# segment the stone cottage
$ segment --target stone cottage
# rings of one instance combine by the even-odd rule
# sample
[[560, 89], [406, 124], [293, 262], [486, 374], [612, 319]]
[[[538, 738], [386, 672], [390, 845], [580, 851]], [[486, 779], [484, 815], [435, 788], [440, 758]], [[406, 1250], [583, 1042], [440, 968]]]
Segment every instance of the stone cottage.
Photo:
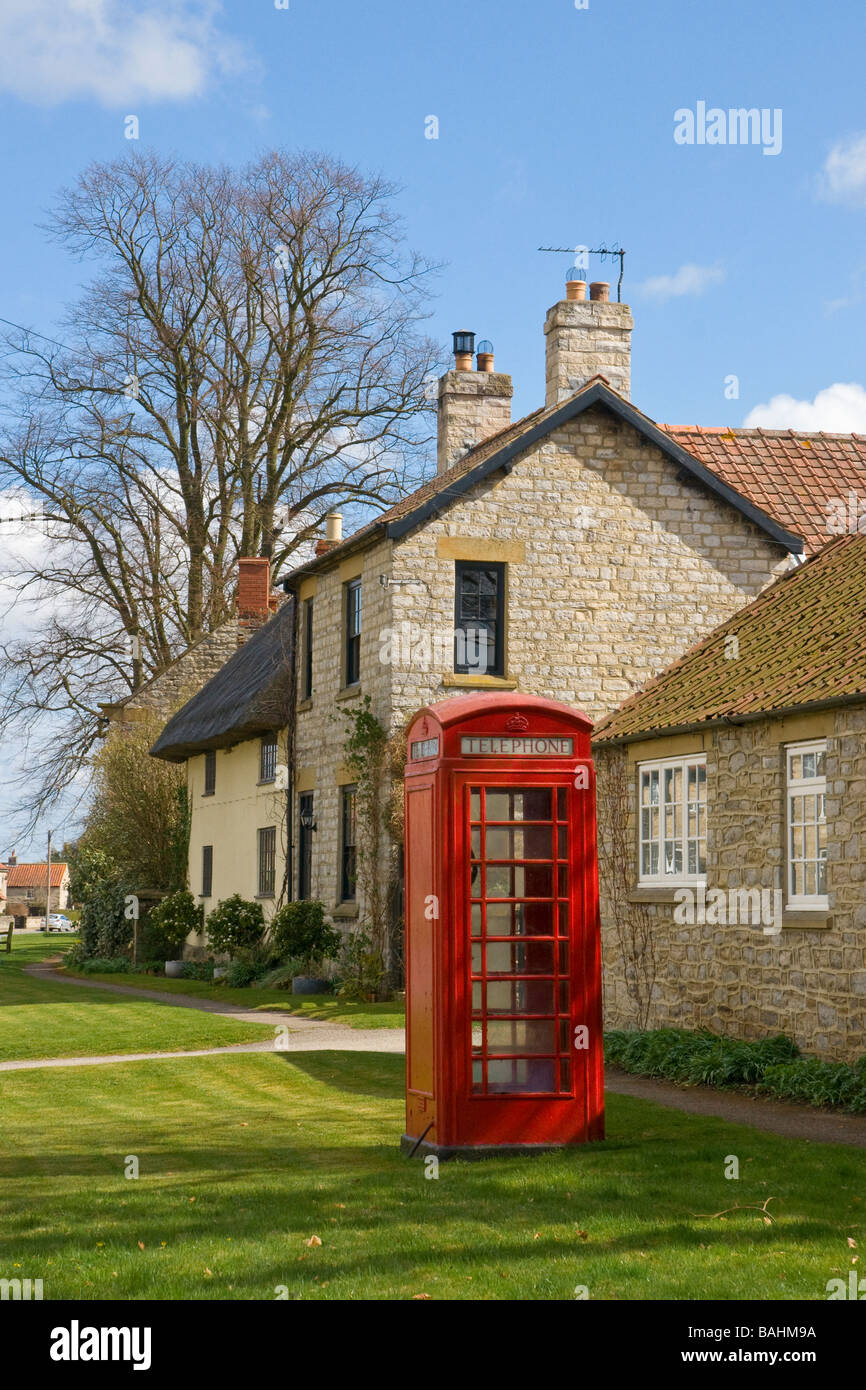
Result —
[[807, 1051], [851, 1061], [866, 1049], [866, 533], [837, 538], [801, 568], [780, 579], [599, 724], [593, 737], [598, 773], [606, 1021], [609, 1026], [700, 1026], [747, 1039], [784, 1031]]
[[[395, 735], [418, 706], [469, 690], [522, 690], [575, 704], [600, 720], [691, 646], [829, 539], [829, 499], [846, 486], [866, 494], [866, 442], [852, 437], [660, 426], [629, 401], [631, 314], [627, 305], [609, 302], [607, 285], [573, 282], [545, 319], [546, 400], [539, 410], [511, 423], [511, 379], [495, 370], [492, 352], [472, 353], [472, 334], [455, 334], [455, 364], [439, 382], [437, 472], [425, 485], [345, 540], [335, 516], [318, 555], [283, 580], [291, 602], [247, 645], [250, 652], [280, 625], [279, 649], [293, 654], [283, 673], [292, 701], [286, 722], [271, 726], [285, 798], [282, 826], [270, 824], [249, 804], [261, 782], [264, 729], [248, 721], [243, 697], [251, 672], [239, 654], [167, 725], [152, 752], [188, 763], [192, 808], [190, 883], [208, 908], [230, 891], [257, 892], [269, 905], [287, 896], [321, 898], [335, 918], [349, 924], [363, 914], [356, 883], [357, 787], [345, 756], [345, 714], [366, 702], [385, 730]], [[216, 831], [209, 787], [229, 787]], [[212, 726], [216, 680], [224, 694], [219, 727]]]

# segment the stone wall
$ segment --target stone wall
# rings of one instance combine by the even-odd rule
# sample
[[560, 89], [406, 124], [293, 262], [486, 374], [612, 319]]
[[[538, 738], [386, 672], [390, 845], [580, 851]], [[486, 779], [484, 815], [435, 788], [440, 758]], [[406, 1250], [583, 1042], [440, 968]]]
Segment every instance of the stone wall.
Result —
[[[472, 689], [519, 689], [579, 706], [598, 720], [700, 637], [747, 602], [789, 565], [786, 553], [735, 510], [701, 488], [680, 482], [678, 468], [627, 424], [595, 407], [517, 459], [510, 474], [489, 478], [431, 520], [395, 543], [383, 542], [304, 581], [299, 598], [314, 596], [313, 697], [297, 709], [296, 792], [314, 791], [317, 827], [313, 852], [313, 895], [338, 908], [339, 786], [349, 780], [342, 761], [345, 724], [339, 713], [367, 694], [373, 711], [390, 732], [401, 727], [421, 705]], [[453, 669], [455, 560], [498, 560], [507, 564], [506, 676], [455, 676]], [[346, 580], [362, 575], [363, 609], [360, 688], [342, 689], [343, 591]]]
[[[346, 714], [358, 709], [365, 697], [370, 696], [372, 712], [386, 728], [391, 728], [390, 668], [379, 659], [382, 632], [390, 622], [391, 593], [380, 584], [380, 576], [391, 576], [391, 543], [382, 542], [351, 558], [344, 559], [331, 570], [305, 582], [300, 591], [301, 610], [306, 599], [313, 598], [312, 698], [298, 702], [295, 742], [295, 882], [298, 870], [298, 798], [302, 793], [313, 792], [316, 829], [313, 840], [311, 896], [322, 900], [335, 919], [351, 923], [358, 915], [358, 903], [340, 903], [339, 883], [341, 789], [353, 780], [345, 764]], [[348, 689], [345, 685], [344, 654], [344, 618], [345, 584], [358, 576], [362, 583], [362, 625], [360, 651], [360, 683]], [[304, 667], [302, 615], [299, 672]]]
[[232, 619], [211, 633], [206, 635], [188, 649], [165, 670], [153, 678], [122, 702], [102, 707], [112, 724], [122, 726], [136, 722], [138, 711], [155, 712], [166, 719], [187, 699], [198, 692], [238, 649], [238, 620]]
[[438, 389], [437, 448], [437, 472], [445, 472], [461, 460], [472, 448], [511, 424], [512, 378], [507, 374], [472, 371], [449, 371], [440, 379]]
[[630, 344], [633, 320], [628, 304], [586, 300], [582, 301], [565, 301], [556, 304], [548, 311], [544, 328], [546, 339], [546, 405], [550, 407], [565, 401], [594, 376], [603, 375], [615, 390], [628, 399], [630, 392]]
[[[850, 1062], [866, 1052], [866, 703], [827, 713], [728, 726], [673, 740], [649, 740], [620, 749], [596, 747], [599, 786], [600, 856], [610, 850], [609, 818], [617, 806], [606, 799], [614, 758], [626, 763], [630, 800], [628, 826], [635, 849], [629, 908], [648, 914], [656, 958], [656, 975], [649, 1020], [650, 1027], [704, 1028], [748, 1040], [785, 1032], [806, 1052]], [[701, 751], [706, 752], [708, 813], [707, 887], [734, 890], [753, 888], [783, 889], [785, 881], [785, 744], [827, 737], [828, 911], [792, 911], [783, 905], [780, 933], [766, 933], [762, 924], [688, 924], [675, 920], [674, 889], [637, 889], [637, 762]], [[610, 891], [602, 887], [602, 921], [606, 1027], [637, 1027], [636, 1011], [626, 989], [624, 964]]]

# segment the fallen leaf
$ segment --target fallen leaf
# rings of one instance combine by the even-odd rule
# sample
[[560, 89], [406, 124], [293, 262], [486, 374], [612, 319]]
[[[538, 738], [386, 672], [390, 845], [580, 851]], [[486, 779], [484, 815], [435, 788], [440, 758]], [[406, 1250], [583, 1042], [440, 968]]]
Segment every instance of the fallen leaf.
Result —
[[145, 1244], [140, 1241], [137, 1242], [139, 1248], [142, 1250], [146, 1249], [145, 1248]]
[[322, 1246], [322, 1240], [315, 1234], [303, 1243], [308, 1247], [318, 1247]]
[[427, 1293], [421, 1293], [412, 1296], [413, 1301], [426, 1300], [430, 1300], [432, 1296]]
[[857, 1247], [857, 1241], [851, 1237], [847, 1237], [847, 1243], [849, 1248], [856, 1249]]
[[204, 1272], [205, 1276], [211, 1276], [212, 1278], [212, 1272], [209, 1268], [205, 1267]]

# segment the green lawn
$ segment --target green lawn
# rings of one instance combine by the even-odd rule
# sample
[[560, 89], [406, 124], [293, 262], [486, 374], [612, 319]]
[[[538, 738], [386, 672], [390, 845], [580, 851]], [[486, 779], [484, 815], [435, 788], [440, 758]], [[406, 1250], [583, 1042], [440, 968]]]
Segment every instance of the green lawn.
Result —
[[270, 1034], [266, 1024], [244, 1023], [192, 1010], [174, 1008], [70, 984], [35, 979], [23, 973], [23, 966], [57, 954], [58, 938], [14, 936], [12, 953], [0, 952], [0, 1060], [198, 1049], [264, 1039]]
[[[260, 1012], [276, 1011], [343, 1024], [362, 1029], [385, 1027], [402, 1028], [405, 1023], [405, 1005], [401, 1002], [371, 1003], [351, 1003], [331, 995], [293, 996], [290, 991], [247, 988], [233, 988], [208, 982], [145, 975], [90, 974], [81, 977], [105, 983], [125, 984], [159, 993], [175, 993], [234, 1003]], [[82, 974], [71, 970], [69, 974]]]
[[[860, 1150], [790, 1141], [716, 1120], [688, 1116], [627, 1097], [611, 1096], [606, 1143], [533, 1159], [441, 1164], [438, 1180], [425, 1179], [423, 1162], [403, 1158], [397, 1147], [402, 1127], [402, 1058], [388, 1055], [319, 1053], [249, 1055], [1, 1075], [4, 1156], [0, 1160], [0, 1277], [43, 1277], [46, 1298], [272, 1299], [283, 1286], [291, 1299], [572, 1299], [580, 1285], [595, 1299], [825, 1299], [828, 1279], [847, 1276], [853, 1254], [848, 1239], [866, 1244], [866, 1159]], [[776, 1221], [768, 1226], [754, 1209], [713, 1220], [710, 1214], [735, 1204], [762, 1204], [768, 1196]], [[740, 1157], [740, 1181], [725, 1180], [724, 1163], [732, 1153]], [[123, 1177], [129, 1155], [140, 1160], [138, 1180]]]

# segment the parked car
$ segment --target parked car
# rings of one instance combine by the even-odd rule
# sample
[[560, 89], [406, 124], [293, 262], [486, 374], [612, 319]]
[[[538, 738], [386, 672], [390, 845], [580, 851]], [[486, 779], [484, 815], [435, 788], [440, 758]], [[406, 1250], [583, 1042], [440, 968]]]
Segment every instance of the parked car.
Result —
[[48, 933], [66, 933], [70, 932], [74, 933], [77, 929], [76, 925], [63, 914], [51, 914], [49, 918]]

